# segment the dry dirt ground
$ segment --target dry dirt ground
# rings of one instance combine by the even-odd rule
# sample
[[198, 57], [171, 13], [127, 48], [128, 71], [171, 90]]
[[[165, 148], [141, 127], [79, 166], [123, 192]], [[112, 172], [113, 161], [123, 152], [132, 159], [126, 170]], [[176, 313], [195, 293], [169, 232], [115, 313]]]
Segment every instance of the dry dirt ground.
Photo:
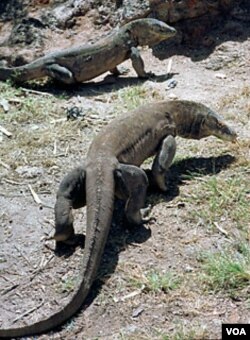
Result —
[[[238, 144], [226, 143], [212, 137], [199, 141], [178, 139], [178, 152], [168, 175], [169, 189], [167, 194], [149, 191], [147, 203], [153, 204], [151, 215], [156, 219], [148, 225], [129, 232], [124, 224], [122, 204], [117, 202], [111, 232], [97, 279], [82, 310], [62, 327], [46, 335], [37, 336], [38, 339], [221, 339], [221, 323], [250, 323], [250, 255], [249, 246], [250, 236], [249, 223], [250, 171], [249, 167], [250, 69], [249, 58], [250, 54], [249, 23], [237, 22], [218, 28], [212, 33], [217, 43], [211, 50], [184, 48], [177, 50], [161, 47], [154, 51], [161, 60], [152, 55], [151, 50], [143, 49], [142, 53], [147, 69], [156, 73], [156, 77], [146, 81], [138, 81], [129, 61], [123, 65], [129, 68], [128, 74], [116, 80], [109, 78], [109, 84], [96, 83], [84, 84], [72, 89], [61, 89], [56, 84], [35, 82], [19, 88], [0, 82], [1, 99], [0, 112], [1, 125], [13, 134], [9, 137], [0, 133], [0, 326], [4, 328], [29, 324], [53, 314], [69, 301], [79, 280], [78, 274], [84, 250], [80, 247], [55, 253], [54, 242], [46, 239], [53, 234], [53, 207], [59, 182], [68, 171], [82, 162], [93, 136], [114, 117], [143, 103], [161, 99], [188, 99], [200, 101], [221, 113], [238, 132]], [[80, 234], [86, 231], [85, 209], [75, 211], [75, 227]], [[82, 116], [75, 120], [66, 120], [67, 110], [75, 106], [82, 109]], [[42, 203], [35, 202], [30, 189], [35, 191]], [[171, 58], [172, 62], [170, 74], [166, 76]], [[144, 169], [151, 164], [147, 160]]]

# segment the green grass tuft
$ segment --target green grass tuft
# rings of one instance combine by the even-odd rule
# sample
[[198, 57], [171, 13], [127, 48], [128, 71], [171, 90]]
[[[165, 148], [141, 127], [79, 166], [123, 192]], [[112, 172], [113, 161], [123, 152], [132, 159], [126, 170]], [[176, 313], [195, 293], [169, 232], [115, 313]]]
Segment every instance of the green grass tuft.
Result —
[[69, 278], [66, 278], [62, 279], [61, 283], [57, 285], [57, 289], [56, 287], [57, 292], [61, 293], [62, 294], [69, 293], [73, 291], [75, 287], [76, 279]]
[[250, 282], [250, 249], [248, 245], [241, 245], [242, 252], [227, 249], [220, 252], [215, 253], [211, 254], [206, 254], [203, 259], [203, 263], [202, 268], [204, 272], [202, 275], [202, 279], [206, 286], [216, 292], [221, 291], [226, 291], [231, 295], [238, 290], [243, 288], [249, 286]]
[[162, 291], [166, 293], [179, 287], [180, 282], [180, 278], [171, 272], [163, 273], [158, 272], [155, 270], [150, 272], [144, 277], [146, 277], [145, 284], [145, 290], [149, 292], [153, 292], [156, 293]]
[[208, 180], [202, 182], [197, 186], [197, 190], [192, 194], [192, 198], [195, 202], [195, 209], [190, 214], [192, 218], [203, 221], [203, 223], [212, 226], [214, 222], [223, 221], [233, 222], [238, 228], [246, 229], [250, 218], [250, 214], [248, 198], [248, 187], [247, 178], [241, 174], [238, 174], [237, 176], [225, 178], [214, 176], [209, 177]]
[[159, 100], [163, 99], [157, 91], [155, 90], [150, 89], [142, 85], [137, 85], [139, 86], [133, 86], [126, 88], [122, 89], [115, 93], [114, 94], [113, 96], [115, 100], [114, 104], [114, 110], [120, 114], [122, 112], [130, 111], [142, 105], [154, 100]]

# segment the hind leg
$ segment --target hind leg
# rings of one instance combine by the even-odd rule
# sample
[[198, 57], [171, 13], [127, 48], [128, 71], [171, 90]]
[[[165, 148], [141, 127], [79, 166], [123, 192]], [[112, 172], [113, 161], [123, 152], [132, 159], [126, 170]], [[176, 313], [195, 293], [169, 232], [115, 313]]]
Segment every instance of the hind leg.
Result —
[[148, 184], [148, 180], [145, 172], [141, 169], [135, 166], [131, 165], [123, 164], [119, 164], [119, 167], [115, 170], [116, 193], [117, 197], [126, 201], [125, 210], [126, 217], [129, 223], [134, 224], [140, 224], [144, 222], [142, 214], [142, 210], [145, 206], [145, 201]]
[[46, 74], [50, 77], [64, 84], [71, 85], [71, 84], [75, 84], [77, 83], [72, 72], [68, 69], [65, 67], [61, 66], [57, 64], [46, 65]]
[[166, 180], [166, 173], [172, 162], [176, 152], [176, 143], [175, 139], [172, 135], [168, 135], [163, 141], [159, 151], [154, 160], [152, 168], [152, 172], [154, 180], [159, 188], [163, 191], [167, 191]]
[[58, 190], [57, 195], [54, 211], [55, 211], [55, 230], [54, 239], [57, 241], [66, 241], [74, 236], [73, 219], [72, 209], [77, 209], [84, 206], [86, 203], [86, 187], [85, 183], [86, 175], [85, 168], [84, 166], [80, 166], [71, 171], [70, 173], [65, 176], [60, 185]]

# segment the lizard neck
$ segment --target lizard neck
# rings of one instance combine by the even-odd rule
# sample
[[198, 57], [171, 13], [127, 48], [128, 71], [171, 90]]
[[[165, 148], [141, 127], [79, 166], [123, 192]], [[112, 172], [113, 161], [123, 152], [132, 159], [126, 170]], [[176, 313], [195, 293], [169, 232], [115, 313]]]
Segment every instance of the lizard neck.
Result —
[[176, 128], [176, 134], [181, 137], [191, 139], [189, 138], [196, 139], [200, 139], [201, 126], [206, 116], [206, 107], [201, 105], [194, 105], [194, 103], [190, 101], [184, 101], [174, 102], [168, 102], [168, 106], [173, 118]]

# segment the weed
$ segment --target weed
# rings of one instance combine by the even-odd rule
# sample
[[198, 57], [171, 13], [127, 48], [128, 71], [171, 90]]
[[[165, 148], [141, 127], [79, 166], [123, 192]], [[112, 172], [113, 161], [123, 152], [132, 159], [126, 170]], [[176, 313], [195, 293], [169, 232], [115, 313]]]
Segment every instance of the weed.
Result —
[[245, 114], [238, 114], [237, 117], [238, 122], [242, 123], [243, 124], [247, 124], [249, 120], [250, 116], [250, 106], [249, 102], [250, 94], [250, 86], [245, 86], [242, 88], [234, 94], [227, 96], [223, 97], [219, 105], [219, 110], [225, 111], [226, 116], [234, 121], [235, 117], [235, 111], [241, 112], [245, 112]]
[[74, 280], [71, 278], [65, 278], [63, 279], [62, 279], [61, 283], [57, 285], [56, 291], [62, 294], [67, 293], [69, 293], [73, 291], [75, 286], [75, 280]]
[[204, 272], [202, 275], [202, 279], [205, 284], [211, 289], [216, 292], [222, 290], [228, 292], [231, 296], [236, 291], [245, 287], [249, 285], [250, 281], [250, 249], [248, 245], [242, 245], [241, 243], [240, 248], [242, 253], [228, 249], [223, 250], [223, 251], [211, 254], [206, 254], [203, 259], [203, 263], [202, 267]]
[[115, 107], [115, 111], [120, 113], [122, 110], [124, 113], [124, 108], [129, 111], [134, 109], [138, 107], [140, 105], [148, 102], [151, 101], [156, 98], [157, 99], [162, 99], [159, 94], [155, 90], [153, 91], [143, 86], [134, 86], [119, 90], [114, 96], [118, 96], [116, 98]]
[[164, 340], [188, 340], [203, 339], [207, 339], [208, 335], [206, 327], [202, 326], [198, 324], [194, 326], [194, 325], [188, 327], [188, 325], [181, 324], [177, 324], [175, 329], [171, 335], [162, 334], [161, 339]]
[[145, 290], [147, 291], [156, 293], [162, 291], [166, 293], [177, 288], [179, 286], [180, 282], [180, 278], [178, 277], [174, 274], [170, 272], [164, 273], [160, 273], [155, 270], [150, 272], [146, 275]]
[[[203, 220], [204, 224], [213, 225], [214, 222], [219, 220], [224, 221], [231, 221], [235, 223], [237, 227], [245, 229], [249, 221], [250, 216], [248, 199], [247, 198], [247, 178], [240, 174], [238, 176], [223, 178], [216, 176], [210, 176], [207, 181], [202, 181], [197, 187], [196, 193], [192, 193], [191, 199], [196, 201], [195, 208], [192, 212], [192, 217]], [[205, 204], [207, 208], [204, 208]]]
[[12, 86], [11, 81], [7, 80], [6, 82], [0, 82], [0, 86], [1, 96], [7, 100], [11, 99], [14, 96], [19, 96], [21, 94], [21, 90], [18, 88]]
[[195, 339], [195, 331], [192, 330], [187, 332], [180, 331], [176, 331], [175, 334], [171, 335], [172, 336], [167, 335], [163, 335], [162, 340], [191, 340]]
[[147, 292], [157, 293], [162, 292], [166, 293], [179, 287], [181, 280], [177, 275], [171, 272], [163, 273], [160, 272], [156, 270], [152, 270], [145, 274], [141, 273], [142, 274], [138, 275], [131, 279], [131, 281], [132, 285], [138, 288], [144, 287], [144, 291]]
[[235, 94], [228, 96], [223, 97], [221, 100], [219, 108], [222, 109], [222, 108], [236, 103], [243, 99], [248, 99], [250, 96], [250, 86], [244, 86], [240, 91], [235, 93]]

